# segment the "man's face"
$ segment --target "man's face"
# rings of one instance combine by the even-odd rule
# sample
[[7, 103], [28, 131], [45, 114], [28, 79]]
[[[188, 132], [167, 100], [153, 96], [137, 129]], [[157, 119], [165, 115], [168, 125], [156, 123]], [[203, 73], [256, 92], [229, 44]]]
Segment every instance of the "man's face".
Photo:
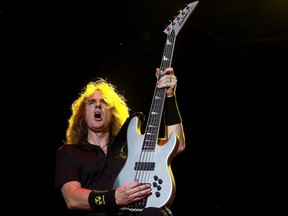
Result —
[[85, 117], [88, 128], [88, 130], [92, 130], [94, 132], [109, 132], [110, 126], [112, 119], [112, 113], [109, 108], [109, 106], [104, 99], [103, 100], [102, 94], [100, 91], [96, 91], [86, 100], [85, 105]]

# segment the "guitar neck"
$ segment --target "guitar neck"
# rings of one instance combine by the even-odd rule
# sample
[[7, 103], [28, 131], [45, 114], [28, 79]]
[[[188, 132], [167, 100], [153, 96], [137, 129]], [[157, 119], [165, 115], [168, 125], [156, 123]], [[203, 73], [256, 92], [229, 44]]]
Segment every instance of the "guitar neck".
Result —
[[[166, 92], [166, 88], [162, 88], [160, 89], [156, 87], [155, 88], [152, 103], [149, 114], [147, 122], [147, 124], [145, 132], [145, 137], [143, 145], [143, 150], [154, 150], [158, 139], [159, 130], [160, 128], [161, 118], [163, 113], [163, 109], [165, 100]], [[161, 63], [160, 68], [161, 72], [158, 78], [158, 81], [163, 75], [163, 71], [167, 68], [171, 66], [172, 62], [173, 54], [175, 43], [176, 36], [172, 34], [167, 36], [166, 43], [165, 45]]]
[[[175, 45], [176, 37], [174, 33], [172, 32], [171, 34], [167, 35], [166, 43], [165, 45], [163, 54], [162, 59], [160, 66], [161, 73], [164, 70], [172, 65], [172, 61], [174, 49]], [[164, 74], [160, 73], [160, 75], [158, 79], [160, 79], [163, 75]]]
[[[163, 72], [166, 68], [171, 67], [174, 50], [177, 35], [184, 25], [190, 16], [197, 5], [198, 5], [199, 1], [195, 1], [188, 4], [172, 22], [168, 26], [164, 31], [167, 35], [166, 44], [165, 42], [164, 50], [160, 67], [161, 72], [158, 78], [158, 80], [164, 75]], [[166, 88], [159, 89], [155, 87], [152, 103], [149, 114], [146, 127], [144, 137], [145, 135], [144, 142], [142, 148], [144, 150], [154, 150], [157, 142], [158, 141], [158, 137], [163, 109], [165, 100], [166, 92]]]

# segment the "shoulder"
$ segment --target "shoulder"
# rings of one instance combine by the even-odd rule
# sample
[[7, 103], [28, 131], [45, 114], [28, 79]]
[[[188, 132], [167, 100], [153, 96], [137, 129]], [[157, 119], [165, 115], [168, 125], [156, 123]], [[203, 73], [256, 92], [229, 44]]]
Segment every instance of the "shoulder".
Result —
[[57, 163], [63, 164], [67, 164], [78, 163], [75, 161], [79, 161], [79, 159], [83, 158], [87, 158], [89, 153], [91, 152], [83, 150], [81, 145], [77, 144], [64, 144], [57, 150], [56, 155], [56, 159]]
[[57, 155], [62, 154], [71, 154], [81, 151], [82, 147], [81, 149], [81, 145], [77, 144], [63, 144], [57, 151], [56, 153]]
[[75, 149], [79, 149], [79, 146], [81, 145], [77, 144], [63, 144], [62, 147], [61, 145], [57, 151], [69, 151]]

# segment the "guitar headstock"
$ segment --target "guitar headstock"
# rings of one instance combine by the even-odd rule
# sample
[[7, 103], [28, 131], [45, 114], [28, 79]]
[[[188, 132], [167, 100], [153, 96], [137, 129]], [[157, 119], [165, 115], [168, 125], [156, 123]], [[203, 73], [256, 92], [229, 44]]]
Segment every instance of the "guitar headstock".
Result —
[[194, 1], [194, 2], [187, 4], [185, 8], [176, 16], [166, 28], [164, 31], [167, 35], [170, 35], [172, 32], [176, 36], [184, 25], [185, 23], [188, 19], [195, 7], [198, 5], [199, 1]]

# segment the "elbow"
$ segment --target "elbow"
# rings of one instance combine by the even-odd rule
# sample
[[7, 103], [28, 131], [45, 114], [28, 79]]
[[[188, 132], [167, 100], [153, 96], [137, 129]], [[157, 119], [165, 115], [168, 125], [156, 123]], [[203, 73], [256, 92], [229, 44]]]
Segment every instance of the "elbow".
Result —
[[179, 144], [178, 148], [177, 153], [178, 154], [182, 153], [185, 149], [186, 148], [186, 144], [185, 141], [180, 141]]
[[182, 153], [185, 149], [185, 146], [179, 146], [178, 151], [178, 153]]
[[73, 210], [77, 208], [73, 205], [73, 203], [66, 202], [66, 205], [69, 210]]
[[78, 209], [78, 206], [76, 202], [74, 201], [72, 200], [74, 199], [66, 199], [65, 201], [66, 205], [69, 210], [74, 210]]

